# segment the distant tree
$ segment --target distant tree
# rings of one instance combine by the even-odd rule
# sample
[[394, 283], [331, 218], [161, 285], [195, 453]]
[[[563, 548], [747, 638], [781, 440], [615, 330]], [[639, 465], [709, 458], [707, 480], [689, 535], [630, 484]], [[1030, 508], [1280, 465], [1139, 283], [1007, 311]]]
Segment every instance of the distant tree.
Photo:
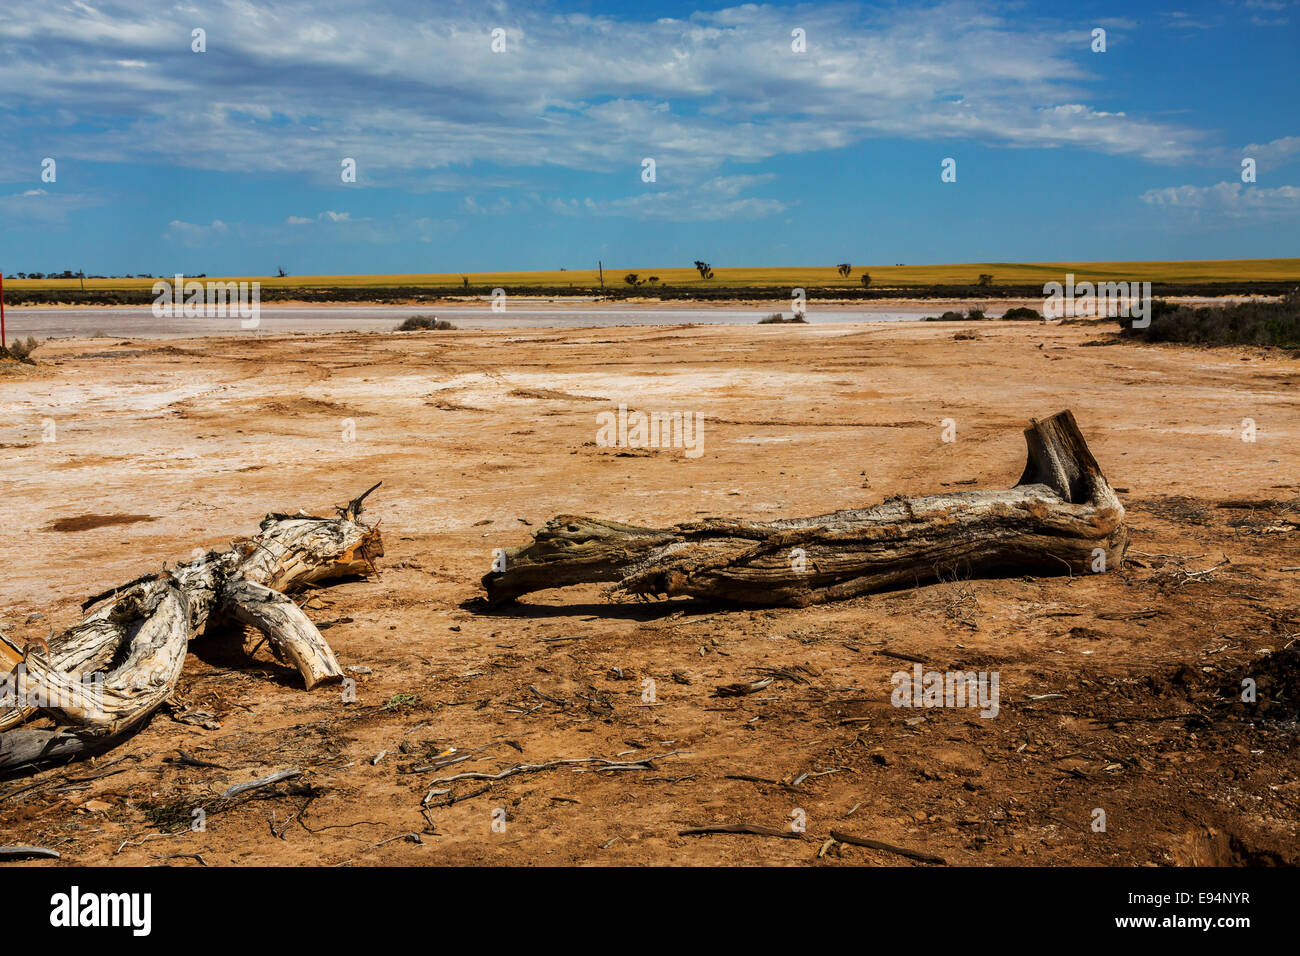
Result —
[[278, 277], [286, 277], [287, 273], [283, 267], [278, 267]]
[[646, 281], [651, 284], [657, 283], [661, 280], [658, 276], [649, 276]]
[[851, 264], [847, 263], [842, 263], [835, 266], [838, 273], [842, 278], [846, 278], [851, 274], [852, 268]]
[[993, 280], [993, 276], [990, 274], [979, 274], [978, 285], [983, 286], [990, 286]]
[[638, 274], [634, 273], [627, 273], [624, 278], [625, 283], [631, 286], [637, 286], [640, 282]]
[[469, 285], [469, 281], [468, 276], [462, 274], [463, 287], [468, 290]]
[[863, 272], [860, 277], [860, 281], [863, 288], [869, 287], [871, 283], [871, 278], [868, 272]]
[[714, 275], [712, 268], [707, 262], [696, 260], [694, 266], [700, 274], [703, 279], [712, 279]]

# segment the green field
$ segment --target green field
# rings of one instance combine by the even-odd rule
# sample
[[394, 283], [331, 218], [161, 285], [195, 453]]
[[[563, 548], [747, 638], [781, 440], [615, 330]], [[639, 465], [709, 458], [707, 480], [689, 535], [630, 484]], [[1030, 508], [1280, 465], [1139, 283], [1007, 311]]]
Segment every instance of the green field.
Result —
[[[1174, 283], [1275, 282], [1300, 281], [1300, 258], [1269, 259], [1047, 263], [1008, 263], [1004, 262], [906, 266], [855, 266], [847, 278], [841, 277], [833, 266], [815, 267], [731, 268], [715, 266], [713, 279], [703, 279], [694, 268], [605, 267], [604, 280], [606, 287], [627, 289], [623, 276], [633, 271], [643, 280], [656, 275], [660, 281], [640, 286], [650, 294], [656, 284], [676, 288], [860, 288], [860, 275], [864, 270], [870, 274], [872, 288], [975, 284], [981, 274], [992, 275], [994, 285], [1039, 285], [1050, 280], [1062, 281], [1066, 273], [1073, 273], [1078, 281], [1113, 281], [1132, 280]], [[407, 287], [435, 291], [453, 291], [464, 287], [466, 277], [471, 287], [518, 287], [591, 289], [600, 285], [597, 269], [523, 272], [360, 275], [206, 277], [226, 281], [260, 281], [264, 289], [350, 289]], [[81, 279], [5, 279], [5, 287], [17, 290], [80, 290], [84, 285]], [[149, 290], [154, 279], [86, 279], [85, 290]]]

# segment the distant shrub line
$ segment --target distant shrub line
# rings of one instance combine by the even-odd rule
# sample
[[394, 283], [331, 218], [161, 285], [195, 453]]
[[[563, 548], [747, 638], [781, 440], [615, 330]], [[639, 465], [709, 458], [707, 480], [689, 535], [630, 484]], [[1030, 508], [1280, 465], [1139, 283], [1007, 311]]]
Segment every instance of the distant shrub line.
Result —
[[[973, 306], [964, 313], [957, 311], [946, 311], [938, 316], [926, 316], [923, 321], [943, 321], [947, 322], [968, 321], [985, 321], [987, 316], [984, 310]], [[1043, 316], [1033, 309], [1025, 307], [1016, 307], [1009, 310], [1002, 316], [1002, 320], [1042, 320]]]
[[[614, 300], [648, 296], [662, 300], [704, 301], [742, 299], [789, 299], [792, 286], [674, 286], [659, 281], [649, 293], [644, 283], [640, 286], [538, 285], [501, 285], [510, 296], [591, 296]], [[435, 301], [491, 296], [495, 286], [432, 287], [428, 286], [323, 286], [279, 287], [261, 286], [261, 303], [290, 301], [402, 303], [412, 301]], [[865, 301], [884, 299], [1042, 299], [1042, 284], [982, 286], [977, 284], [941, 285], [878, 286], [873, 283], [870, 288], [806, 286], [807, 299]], [[90, 290], [66, 289], [5, 289], [7, 305], [67, 304], [72, 305], [150, 305], [155, 297], [149, 289]], [[1294, 288], [1295, 282], [1153, 283], [1153, 293], [1158, 296], [1282, 295]]]
[[1133, 328], [1130, 322], [1121, 323], [1121, 336], [1148, 342], [1171, 342], [1215, 346], [1233, 345], [1268, 346], [1300, 350], [1300, 289], [1275, 302], [1248, 302], [1219, 306], [1192, 307], [1153, 300], [1150, 325], [1145, 328]]

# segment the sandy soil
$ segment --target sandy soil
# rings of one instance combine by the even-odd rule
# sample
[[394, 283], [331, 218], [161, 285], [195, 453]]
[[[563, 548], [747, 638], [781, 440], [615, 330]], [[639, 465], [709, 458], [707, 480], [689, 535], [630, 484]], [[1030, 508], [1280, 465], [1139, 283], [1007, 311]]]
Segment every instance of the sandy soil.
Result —
[[[382, 479], [368, 513], [385, 531], [381, 575], [316, 591], [304, 604], [359, 685], [352, 704], [334, 686], [302, 691], [298, 676], [242, 631], [194, 641], [178, 695], [130, 742], [99, 760], [0, 784], [0, 842], [56, 847], [66, 862], [133, 864], [297, 864], [921, 864], [884, 851], [823, 842], [832, 827], [966, 864], [1158, 864], [1300, 862], [1300, 642], [1300, 362], [1276, 353], [1121, 345], [1097, 327], [934, 323], [279, 336], [150, 342], [63, 340], [40, 349], [41, 365], [0, 368], [0, 515], [12, 541], [0, 577], [0, 628], [20, 643], [74, 623], [87, 595], [251, 532], [268, 510], [326, 509]], [[599, 587], [545, 592], [493, 613], [477, 601], [493, 548], [519, 544], [555, 513], [588, 513], [653, 525], [719, 514], [771, 519], [870, 504], [892, 495], [1014, 485], [1024, 462], [1022, 427], [1069, 406], [1131, 516], [1131, 563], [1109, 574], [944, 582], [815, 609], [739, 609], [691, 602], [611, 603]], [[703, 414], [704, 455], [598, 447], [596, 414], [617, 405]], [[929, 669], [998, 671], [1001, 711], [893, 708], [891, 675], [916, 661]], [[606, 773], [578, 763], [498, 780], [434, 783], [441, 776], [589, 756], [635, 760], [662, 753], [651, 769]], [[186, 830], [192, 811], [229, 786], [290, 766], [306, 773], [210, 815], [204, 833]], [[786, 830], [804, 817], [807, 840], [747, 835], [679, 836], [686, 827], [743, 822]], [[716, 687], [775, 676], [759, 694], [718, 698]], [[1263, 705], [1236, 701], [1243, 675], [1257, 679]], [[449, 747], [471, 759], [429, 770]], [[954, 419], [957, 441], [941, 442], [941, 420]], [[1256, 441], [1241, 440], [1245, 418], [1257, 423]], [[212, 767], [175, 763], [180, 751]]]

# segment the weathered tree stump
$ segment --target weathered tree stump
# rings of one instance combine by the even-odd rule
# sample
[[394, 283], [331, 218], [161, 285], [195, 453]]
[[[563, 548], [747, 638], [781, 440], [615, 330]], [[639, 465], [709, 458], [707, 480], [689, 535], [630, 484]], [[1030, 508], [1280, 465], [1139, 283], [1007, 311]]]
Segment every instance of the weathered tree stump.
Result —
[[[179, 680], [190, 639], [201, 633], [211, 620], [233, 620], [258, 629], [299, 670], [308, 689], [343, 675], [333, 652], [315, 626], [285, 594], [320, 581], [368, 574], [383, 551], [380, 531], [359, 521], [364, 501], [376, 485], [328, 518], [309, 515], [269, 514], [256, 536], [172, 569], [151, 574], [89, 599], [82, 607], [92, 612], [80, 623], [48, 641], [48, 647], [18, 649], [7, 641], [0, 648], [4, 662], [23, 657], [18, 666], [5, 666], [6, 688], [14, 693], [18, 704], [0, 712], [0, 774], [42, 766], [114, 747], [172, 694]], [[52, 718], [56, 727], [14, 729], [39, 713]]]
[[561, 516], [551, 519], [526, 546], [505, 551], [505, 569], [491, 571], [481, 579], [490, 604], [499, 605], [538, 590], [592, 582], [617, 582], [612, 591], [636, 595], [691, 596], [760, 605], [809, 606], [950, 575], [984, 575], [1022, 570], [1040, 574], [1108, 569], [1119, 566], [1128, 543], [1124, 509], [1099, 468], [1068, 409], [1025, 430], [1029, 458], [1018, 484], [1009, 490], [962, 492], [914, 498], [894, 498], [870, 508], [763, 523], [716, 517], [659, 530], [585, 517]]

